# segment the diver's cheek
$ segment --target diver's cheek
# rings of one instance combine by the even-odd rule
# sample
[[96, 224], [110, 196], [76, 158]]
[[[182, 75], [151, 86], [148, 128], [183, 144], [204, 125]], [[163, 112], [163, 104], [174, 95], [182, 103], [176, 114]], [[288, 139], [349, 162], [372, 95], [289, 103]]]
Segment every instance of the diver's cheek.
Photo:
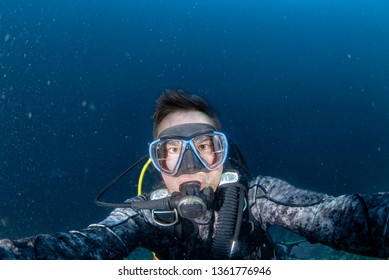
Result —
[[176, 177], [170, 176], [163, 174], [162, 173], [162, 177], [164, 181], [166, 186], [171, 193], [177, 191], [179, 191], [179, 181]]
[[203, 187], [206, 187], [211, 186], [215, 192], [219, 184], [221, 179], [222, 169], [223, 168], [220, 168], [211, 172], [207, 173], [206, 186]]
[[162, 174], [162, 177], [166, 185], [170, 192], [179, 191], [179, 188], [182, 183], [190, 181], [199, 181], [201, 185], [201, 189], [211, 186], [214, 191], [216, 190], [220, 182], [222, 171], [222, 167], [210, 172], [200, 172], [193, 174], [185, 174], [178, 177]]

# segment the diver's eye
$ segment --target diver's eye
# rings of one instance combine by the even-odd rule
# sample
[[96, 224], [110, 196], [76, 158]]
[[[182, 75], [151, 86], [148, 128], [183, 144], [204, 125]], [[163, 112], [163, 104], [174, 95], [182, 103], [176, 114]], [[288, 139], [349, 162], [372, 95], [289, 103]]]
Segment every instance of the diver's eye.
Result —
[[201, 153], [208, 153], [212, 152], [212, 147], [213, 147], [211, 138], [210, 137], [206, 135], [203, 135], [195, 139], [195, 145], [197, 150]]
[[198, 144], [197, 148], [199, 151], [206, 152], [206, 151], [211, 149], [211, 147], [209, 143], [203, 143], [199, 145]]
[[169, 154], [175, 154], [179, 153], [179, 148], [175, 147], [170, 147], [167, 149]]
[[169, 141], [166, 145], [166, 149], [169, 155], [176, 155], [180, 153], [181, 152], [181, 148], [182, 146], [181, 142], [176, 140], [171, 140], [173, 141]]

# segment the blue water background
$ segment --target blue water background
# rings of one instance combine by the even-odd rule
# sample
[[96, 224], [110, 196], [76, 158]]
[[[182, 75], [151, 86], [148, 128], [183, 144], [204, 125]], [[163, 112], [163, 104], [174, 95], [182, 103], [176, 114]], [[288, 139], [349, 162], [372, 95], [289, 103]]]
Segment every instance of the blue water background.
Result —
[[[110, 210], [95, 206], [94, 199], [102, 187], [147, 151], [147, 145], [151, 138], [151, 118], [155, 100], [164, 90], [181, 88], [206, 98], [220, 115], [225, 133], [239, 144], [253, 173], [279, 177], [302, 188], [334, 194], [389, 191], [389, 16], [389, 1], [261, 1], [142, 1], [136, 0], [96, 1], [0, 0], [0, 237], [16, 238], [41, 233], [83, 228], [104, 218]], [[128, 190], [130, 196], [135, 194], [136, 176], [133, 190]]]

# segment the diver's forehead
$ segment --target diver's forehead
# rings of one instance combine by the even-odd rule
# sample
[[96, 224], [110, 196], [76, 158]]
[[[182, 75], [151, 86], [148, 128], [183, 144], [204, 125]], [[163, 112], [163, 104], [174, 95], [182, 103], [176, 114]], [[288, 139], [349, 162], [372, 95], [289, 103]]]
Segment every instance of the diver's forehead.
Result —
[[178, 111], [173, 113], [172, 113], [165, 117], [159, 125], [157, 131], [157, 137], [160, 137], [161, 132], [171, 127], [183, 124], [195, 123], [199, 123], [211, 125], [213, 126], [213, 123], [211, 119], [205, 114], [201, 112], [197, 111]]

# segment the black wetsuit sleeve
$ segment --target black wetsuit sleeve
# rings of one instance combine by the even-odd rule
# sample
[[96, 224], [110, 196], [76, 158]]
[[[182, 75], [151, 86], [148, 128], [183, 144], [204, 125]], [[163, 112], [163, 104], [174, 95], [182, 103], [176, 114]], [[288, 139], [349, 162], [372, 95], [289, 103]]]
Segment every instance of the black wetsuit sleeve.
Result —
[[253, 187], [249, 191], [251, 206], [251, 210], [255, 218], [260, 221], [265, 230], [271, 225], [279, 225], [307, 238], [310, 242], [318, 242], [332, 247], [332, 248], [366, 256], [385, 258], [389, 258], [389, 193], [367, 194], [363, 195], [357, 194], [343, 195], [337, 197], [295, 188], [291, 185], [279, 179], [268, 177], [259, 177], [252, 183]]
[[139, 213], [129, 209], [115, 209], [105, 220], [97, 224], [92, 224], [88, 228], [78, 231], [72, 231], [64, 233], [44, 234], [11, 241], [7, 239], [0, 240], [0, 259], [98, 259], [122, 259], [128, 256], [131, 251], [135, 248], [140, 241], [138, 226]]

